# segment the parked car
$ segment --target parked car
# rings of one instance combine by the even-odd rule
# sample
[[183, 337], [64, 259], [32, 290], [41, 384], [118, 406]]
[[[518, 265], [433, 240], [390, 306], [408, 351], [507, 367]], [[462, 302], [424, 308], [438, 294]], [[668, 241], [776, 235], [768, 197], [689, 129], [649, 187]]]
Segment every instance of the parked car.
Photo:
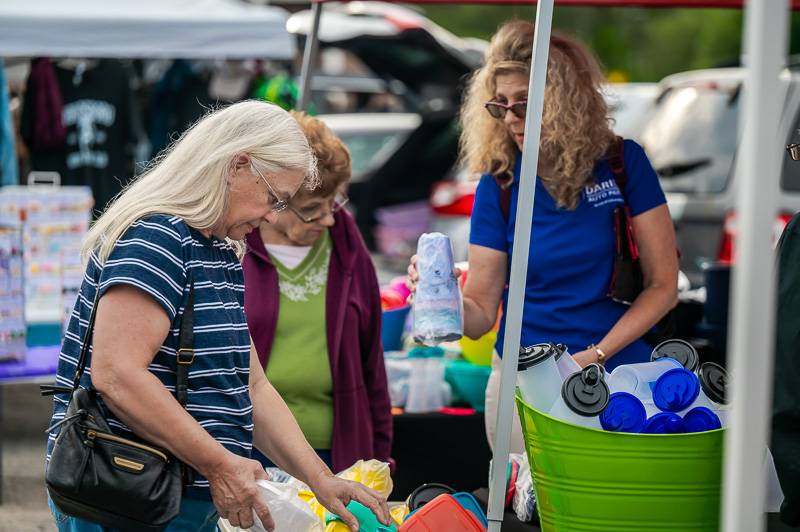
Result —
[[352, 161], [352, 173], [351, 186], [364, 182], [369, 176], [382, 166], [391, 155], [398, 150], [408, 137], [421, 124], [421, 117], [415, 113], [347, 113], [343, 114], [330, 114], [317, 116], [323, 121], [341, 138], [350, 150]]
[[[682, 256], [680, 264], [694, 286], [703, 286], [703, 264], [716, 262], [729, 263], [733, 260], [737, 230], [735, 206], [736, 191], [743, 178], [736, 166], [736, 154], [739, 143], [739, 109], [742, 98], [744, 71], [741, 67], [695, 71], [676, 74], [661, 80], [660, 92], [651, 115], [641, 134], [641, 140], [666, 192]], [[800, 141], [800, 71], [786, 70], [781, 77], [784, 92], [782, 120], [774, 151], [763, 157], [783, 156], [779, 201], [779, 213], [775, 216], [775, 241], [794, 212], [800, 211], [800, 168], [790, 160], [782, 149], [787, 143]]]
[[[385, 80], [388, 93], [402, 95], [404, 102], [403, 110], [415, 112], [451, 110], [456, 110], [460, 102], [461, 78], [482, 62], [481, 40], [460, 38], [439, 26], [420, 13], [407, 7], [381, 2], [353, 2], [338, 4], [325, 4], [318, 35], [322, 53], [336, 51], [339, 56], [335, 66], [336, 72], [326, 72], [324, 62], [320, 74], [359, 75]], [[312, 19], [310, 11], [304, 10], [290, 16], [286, 25], [288, 31], [303, 38], [310, 32]], [[323, 87], [315, 83], [313, 88], [318, 92], [337, 87]]]
[[646, 124], [654, 103], [660, 91], [657, 83], [635, 82], [631, 83], [613, 83], [606, 86], [605, 94], [611, 117], [614, 121], [614, 131], [622, 137], [638, 140], [643, 128]]

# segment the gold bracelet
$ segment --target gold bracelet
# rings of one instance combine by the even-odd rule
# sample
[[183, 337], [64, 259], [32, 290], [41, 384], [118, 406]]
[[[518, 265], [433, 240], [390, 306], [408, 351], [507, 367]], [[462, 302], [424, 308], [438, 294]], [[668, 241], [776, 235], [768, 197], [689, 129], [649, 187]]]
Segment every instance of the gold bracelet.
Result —
[[598, 360], [598, 364], [603, 365], [607, 357], [603, 350], [598, 347], [598, 346], [594, 344], [590, 344], [589, 349], [594, 349], [597, 355]]

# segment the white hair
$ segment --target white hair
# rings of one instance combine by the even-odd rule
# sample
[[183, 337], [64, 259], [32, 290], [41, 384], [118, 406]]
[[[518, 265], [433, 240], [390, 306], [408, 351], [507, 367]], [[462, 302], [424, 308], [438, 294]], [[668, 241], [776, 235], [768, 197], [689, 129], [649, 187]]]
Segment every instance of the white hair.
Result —
[[227, 203], [227, 177], [234, 171], [237, 157], [243, 154], [250, 155], [252, 165], [265, 174], [288, 170], [305, 172], [305, 187], [314, 188], [318, 182], [316, 159], [300, 126], [290, 114], [277, 106], [266, 102], [249, 100], [209, 112], [192, 126], [175, 142], [152, 162], [148, 169], [121, 192], [88, 231], [82, 247], [82, 257], [85, 263], [93, 252], [102, 265], [119, 238], [135, 221], [152, 214], [166, 214], [180, 217], [190, 226], [198, 230], [207, 230], [216, 226], [222, 219]]

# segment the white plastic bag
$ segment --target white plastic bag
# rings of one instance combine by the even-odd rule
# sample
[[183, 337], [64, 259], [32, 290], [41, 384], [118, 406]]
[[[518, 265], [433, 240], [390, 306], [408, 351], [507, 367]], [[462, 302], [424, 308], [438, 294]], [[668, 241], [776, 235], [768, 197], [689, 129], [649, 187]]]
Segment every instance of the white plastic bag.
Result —
[[[260, 497], [268, 506], [275, 525], [275, 532], [323, 532], [322, 522], [312, 511], [309, 506], [298, 497], [298, 491], [295, 487], [285, 483], [280, 483], [263, 480], [256, 481]], [[254, 524], [250, 531], [257, 532], [267, 532], [254, 511]]]
[[766, 491], [765, 512], [775, 513], [779, 512], [784, 499], [784, 494], [781, 487], [774, 462], [773, 457], [769, 448], [767, 447], [763, 463], [764, 474], [766, 478]]
[[533, 518], [533, 514], [535, 502], [535, 494], [532, 480], [532, 476], [527, 456], [527, 454], [514, 454], [512, 453], [509, 458], [519, 463], [519, 468], [515, 485], [515, 490], [512, 503], [513, 509], [519, 520], [523, 522], [530, 522]]

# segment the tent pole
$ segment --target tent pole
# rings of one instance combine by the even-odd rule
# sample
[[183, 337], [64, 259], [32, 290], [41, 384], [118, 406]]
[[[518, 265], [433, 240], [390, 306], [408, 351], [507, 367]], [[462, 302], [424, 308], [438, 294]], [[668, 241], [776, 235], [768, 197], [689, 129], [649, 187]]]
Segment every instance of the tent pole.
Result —
[[512, 422], [514, 411], [514, 399], [528, 263], [528, 254], [533, 212], [541, 127], [554, 0], [540, 0], [537, 4], [531, 74], [529, 82], [528, 105], [525, 128], [524, 143], [514, 237], [514, 247], [517, 251], [512, 257], [509, 286], [509, 296], [505, 327], [504, 342], [496, 431], [493, 449], [488, 514], [490, 532], [498, 532], [502, 525], [506, 487], [506, 472], [508, 460]]
[[313, 18], [311, 31], [306, 37], [306, 43], [304, 48], [303, 61], [301, 71], [301, 81], [297, 109], [305, 111], [310, 100], [311, 80], [313, 76], [314, 64], [316, 58], [319, 40], [319, 30], [321, 17], [323, 6], [322, 2], [314, 2], [312, 5], [312, 16]]
[[736, 202], [739, 230], [733, 279], [731, 323], [728, 343], [732, 357], [732, 417], [725, 441], [724, 494], [722, 513], [722, 529], [727, 532], [758, 532], [764, 530], [765, 478], [763, 472], [764, 446], [768, 442], [772, 396], [772, 372], [774, 357], [775, 262], [772, 235], [777, 203], [783, 144], [778, 137], [780, 114], [784, 97], [778, 75], [785, 64], [787, 48], [788, 1], [751, 1], [746, 4], [743, 44], [746, 66], [741, 149], [738, 167], [739, 183]]

